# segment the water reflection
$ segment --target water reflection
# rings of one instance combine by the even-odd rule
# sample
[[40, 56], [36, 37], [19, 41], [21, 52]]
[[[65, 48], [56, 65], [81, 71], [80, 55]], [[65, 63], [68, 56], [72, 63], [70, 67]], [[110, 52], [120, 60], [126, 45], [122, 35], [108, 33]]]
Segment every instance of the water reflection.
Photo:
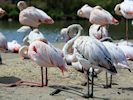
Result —
[[[55, 42], [56, 38], [59, 33], [61, 28], [69, 26], [71, 24], [78, 23], [76, 24], [81, 24], [83, 26], [84, 30], [84, 35], [87, 35], [88, 34], [88, 30], [89, 26], [90, 26], [89, 21], [85, 20], [79, 21], [81, 20], [74, 20], [72, 21], [54, 21], [56, 22], [52, 25], [41, 25], [39, 28], [39, 29], [50, 42]], [[13, 39], [17, 40], [20, 44], [22, 41], [22, 39], [24, 34], [17, 33], [16, 31], [19, 27], [23, 26], [18, 23], [20, 22], [14, 21], [11, 22], [5, 21], [0, 20], [0, 32], [1, 32], [7, 37], [8, 41], [12, 41]], [[109, 34], [112, 38], [116, 40], [117, 39], [125, 39], [125, 24], [124, 20], [120, 22], [119, 25], [115, 26], [116, 25], [111, 25], [109, 28], [109, 33], [111, 34]], [[129, 39], [133, 39], [133, 33], [132, 35], [133, 29], [133, 25], [132, 27], [131, 22], [129, 22]]]

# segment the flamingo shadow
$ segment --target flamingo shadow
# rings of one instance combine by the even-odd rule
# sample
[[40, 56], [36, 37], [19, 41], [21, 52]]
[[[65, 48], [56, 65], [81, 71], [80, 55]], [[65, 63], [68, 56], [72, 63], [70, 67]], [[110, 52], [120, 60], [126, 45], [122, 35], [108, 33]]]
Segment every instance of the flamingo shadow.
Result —
[[0, 77], [0, 84], [9, 84], [16, 83], [16, 82], [21, 80], [22, 79], [12, 76], [9, 77], [5, 76], [4, 77]]
[[133, 87], [119, 87], [121, 88], [117, 88], [123, 90], [133, 91]]

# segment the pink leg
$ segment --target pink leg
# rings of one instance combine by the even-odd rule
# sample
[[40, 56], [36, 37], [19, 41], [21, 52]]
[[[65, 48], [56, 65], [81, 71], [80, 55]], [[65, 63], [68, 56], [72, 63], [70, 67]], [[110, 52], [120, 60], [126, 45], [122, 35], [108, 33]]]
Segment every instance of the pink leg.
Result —
[[41, 83], [39, 83], [27, 81], [22, 80], [18, 81], [15, 83], [8, 85], [6, 86], [8, 87], [12, 87], [20, 85], [26, 85], [30, 86], [43, 87], [48, 85], [47, 71], [47, 67], [46, 70], [46, 74], [45, 85], [44, 82], [43, 77], [44, 79], [43, 74], [43, 67], [41, 67]]

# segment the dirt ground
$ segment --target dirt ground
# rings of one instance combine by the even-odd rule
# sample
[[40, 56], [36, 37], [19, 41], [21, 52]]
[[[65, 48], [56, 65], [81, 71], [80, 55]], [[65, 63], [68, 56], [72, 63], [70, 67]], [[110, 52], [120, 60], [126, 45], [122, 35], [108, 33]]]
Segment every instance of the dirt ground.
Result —
[[[48, 83], [49, 83], [47, 87], [33, 87], [21, 85], [22, 86], [10, 87], [6, 87], [7, 85], [15, 82], [19, 80], [28, 80], [36, 82], [40, 82], [41, 78], [40, 77], [40, 68], [37, 64], [32, 61], [27, 59], [25, 60], [21, 59], [19, 55], [14, 53], [1, 53], [3, 60], [4, 65], [0, 65], [0, 100], [85, 100], [87, 99], [82, 97], [82, 93], [88, 88], [85, 86], [81, 86], [81, 84], [85, 79], [83, 74], [77, 71], [71, 66], [67, 69], [69, 70], [63, 74], [61, 72], [58, 68], [48, 68]], [[113, 85], [111, 89], [104, 89], [101, 84], [105, 84], [105, 72], [100, 73], [96, 79], [95, 77], [94, 83], [98, 85], [94, 85], [94, 100], [133, 100], [133, 62], [129, 61], [129, 64], [132, 72], [130, 73], [128, 70], [124, 69], [118, 69], [118, 74], [114, 76], [113, 77]], [[61, 88], [59, 87], [64, 87], [68, 88], [69, 86], [69, 89], [65, 89], [56, 95], [53, 96], [49, 95], [52, 92], [57, 88]], [[61, 44], [57, 43], [59, 44], [53, 44], [57, 47], [61, 48], [63, 46], [62, 42]]]

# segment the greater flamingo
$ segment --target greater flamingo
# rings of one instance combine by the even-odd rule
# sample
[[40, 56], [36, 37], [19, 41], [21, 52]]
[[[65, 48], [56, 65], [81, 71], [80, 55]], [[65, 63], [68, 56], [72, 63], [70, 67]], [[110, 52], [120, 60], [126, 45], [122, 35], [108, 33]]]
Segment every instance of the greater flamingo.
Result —
[[53, 24], [54, 22], [54, 20], [43, 11], [39, 9], [32, 6], [31, 7], [27, 7], [27, 5], [25, 1], [20, 1], [17, 3], [17, 7], [18, 7], [20, 11], [19, 18], [19, 22], [23, 25], [29, 26], [33, 28], [37, 28], [41, 23], [49, 24]]
[[9, 51], [13, 53], [18, 53], [19, 50], [21, 46], [16, 40], [12, 40], [11, 42], [7, 42], [7, 45], [8, 49], [7, 47], [8, 51]]
[[[72, 60], [73, 62], [76, 58], [78, 60], [83, 67], [83, 68], [89, 75], [89, 69], [90, 67], [99, 66], [95, 68], [102, 68], [112, 73], [113, 74], [117, 73], [117, 72], [111, 59], [111, 55], [110, 54], [101, 42], [94, 38], [92, 38], [88, 36], [80, 36], [81, 34], [82, 28], [81, 26], [76, 24], [76, 25], [74, 24], [70, 26], [69, 25], [68, 30], [69, 28], [68, 33], [70, 32], [71, 34], [71, 29], [76, 28], [78, 29], [78, 32], [76, 36], [67, 42], [64, 46], [64, 52], [66, 48], [67, 50], [70, 44], [71, 46], [73, 43], [73, 54], [70, 56], [72, 56]], [[93, 74], [94, 70], [93, 69], [92, 76], [92, 88], [91, 93], [90, 95], [89, 84], [89, 78], [88, 81], [88, 93], [83, 96], [86, 97], [93, 97]], [[66, 54], [64, 53], [65, 58], [66, 58]]]
[[93, 24], [97, 24], [103, 26], [111, 24], [117, 24], [118, 22], [109, 12], [105, 10], [101, 7], [100, 6], [96, 6], [93, 8], [92, 8], [86, 4], [86, 6], [85, 4], [82, 8], [81, 6], [81, 9], [78, 10], [77, 14], [80, 18], [81, 17], [89, 19], [89, 22]]
[[[109, 52], [113, 61], [113, 62], [115, 65], [116, 66], [120, 66], [122, 67], [130, 70], [125, 56], [123, 51], [118, 47], [114, 44], [110, 42], [102, 42], [106, 48]], [[64, 46], [63, 50], [66, 57], [66, 61], [70, 64], [71, 63], [73, 67], [75, 67], [77, 70], [82, 71], [83, 69], [82, 65], [76, 60], [74, 61], [72, 61], [72, 52], [73, 54], [71, 47], [72, 49], [73, 44], [69, 45], [67, 46], [69, 47], [66, 47]], [[65, 34], [66, 37], [68, 37], [67, 35], [69, 35], [69, 37], [72, 38], [72, 34], [76, 33], [74, 31], [75, 30], [77, 29], [73, 29], [73, 31], [71, 31], [71, 34], [70, 31], [68, 34], [67, 32], [66, 30], [70, 30], [67, 28], [66, 27], [64, 32], [63, 30], [61, 30], [61, 34]], [[110, 83], [108, 86], [108, 80], [106, 76], [106, 86], [109, 87], [107, 86], [111, 87], [112, 77], [112, 75], [110, 79]], [[94, 69], [96, 72], [96, 74], [100, 73], [101, 71], [102, 70]], [[72, 26], [71, 28], [70, 26], [71, 30], [72, 30]], [[104, 41], [103, 38], [102, 41]], [[81, 27], [80, 25], [79, 27]], [[77, 26], [78, 28], [78, 25]], [[70, 36], [69, 34], [70, 33]], [[107, 74], [106, 75], [107, 77]]]
[[[118, 15], [123, 16], [126, 20], [126, 40], [128, 41], [128, 19], [132, 19], [133, 17], [133, 8], [132, 4], [133, 6], [133, 1], [131, 0], [125, 0], [121, 3], [116, 5], [114, 10], [116, 11], [114, 12]], [[127, 43], [128, 43], [129, 42], [127, 42]]]
[[[41, 80], [42, 78], [41, 84], [37, 83], [30, 82], [24, 81], [20, 81], [15, 84], [16, 85], [20, 84], [20, 83], [24, 84], [28, 83], [26, 84], [31, 84], [31, 83], [36, 86], [42, 86], [40, 87], [47, 86], [48, 84], [47, 71], [47, 67], [58, 67], [60, 70], [61, 68], [62, 74], [65, 70], [66, 72], [66, 66], [67, 66], [64, 60], [64, 58], [63, 54], [61, 50], [56, 48], [55, 47], [48, 44], [43, 41], [39, 40], [36, 40], [32, 42], [27, 49], [28, 56], [35, 62], [40, 66], [41, 66]], [[44, 85], [43, 78], [43, 67], [46, 67], [46, 71], [45, 75], [46, 73], [45, 79], [45, 83]]]
[[108, 37], [108, 31], [106, 27], [107, 26], [101, 26], [96, 24], [92, 24], [89, 29], [89, 35], [90, 37], [94, 37], [99, 40], [103, 38]]

